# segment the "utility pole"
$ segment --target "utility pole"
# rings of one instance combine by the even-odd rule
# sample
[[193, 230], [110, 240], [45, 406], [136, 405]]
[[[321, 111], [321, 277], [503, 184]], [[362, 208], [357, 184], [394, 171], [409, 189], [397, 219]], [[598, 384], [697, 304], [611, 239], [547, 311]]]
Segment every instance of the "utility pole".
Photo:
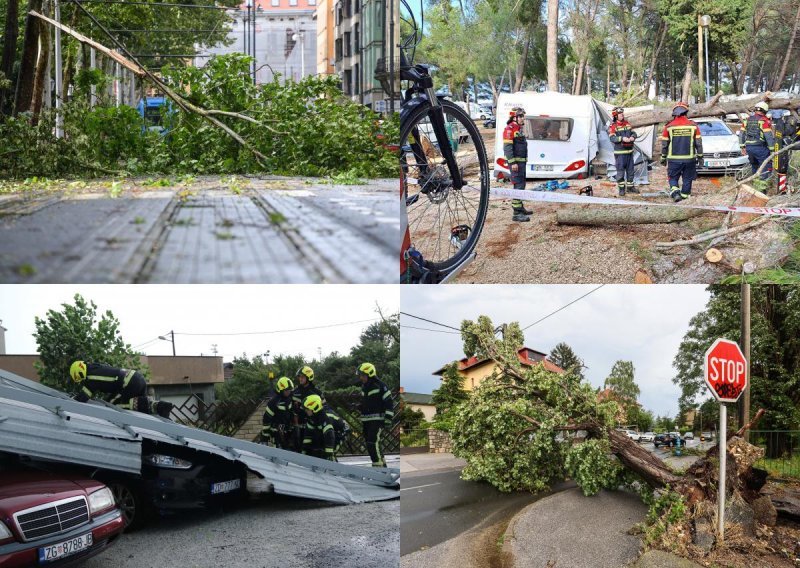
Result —
[[253, 63], [253, 84], [256, 85], [257, 63], [256, 38], [257, 7], [257, 0], [253, 3], [252, 14], [253, 18], [252, 27], [252, 41]]
[[[738, 411], [740, 428], [749, 422], [750, 416], [750, 383], [751, 339], [750, 318], [751, 296], [750, 284], [743, 281], [741, 285], [740, 332], [740, 346], [746, 360], [748, 383], [739, 402]], [[749, 442], [749, 429], [744, 432], [745, 440]]]
[[168, 335], [171, 337], [168, 340], [166, 336], [159, 336], [159, 340], [160, 339], [168, 341], [171, 341], [172, 345], [173, 358], [176, 355], [174, 333], [175, 332], [171, 330]]

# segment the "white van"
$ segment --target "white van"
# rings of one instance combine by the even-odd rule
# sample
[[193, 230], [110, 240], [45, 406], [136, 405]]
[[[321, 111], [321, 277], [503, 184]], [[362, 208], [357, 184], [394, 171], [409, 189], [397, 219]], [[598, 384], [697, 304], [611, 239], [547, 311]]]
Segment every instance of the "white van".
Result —
[[[526, 179], [584, 179], [592, 175], [590, 168], [592, 160], [597, 157], [614, 167], [613, 148], [607, 134], [607, 126], [612, 106], [595, 100], [589, 95], [577, 96], [554, 92], [519, 92], [510, 94], [504, 92], [499, 95], [496, 112], [495, 153], [494, 174], [499, 180], [508, 177], [510, 172], [503, 150], [503, 135], [511, 109], [520, 106], [526, 111], [525, 134], [528, 141], [528, 151]], [[645, 164], [644, 171], [646, 177], [646, 161], [652, 157], [653, 127], [635, 129], [639, 137], [635, 145], [635, 161]]]

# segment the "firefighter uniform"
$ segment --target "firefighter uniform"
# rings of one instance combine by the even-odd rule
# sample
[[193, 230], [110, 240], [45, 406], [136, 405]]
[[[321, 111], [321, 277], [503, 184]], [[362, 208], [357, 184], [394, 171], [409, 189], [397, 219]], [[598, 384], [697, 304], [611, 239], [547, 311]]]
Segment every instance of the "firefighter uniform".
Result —
[[278, 393], [269, 400], [266, 406], [262, 421], [263, 426], [262, 431], [262, 441], [266, 441], [276, 447], [284, 449], [296, 449], [295, 442], [293, 435], [294, 402], [292, 396], [284, 396]]
[[381, 451], [381, 440], [386, 431], [390, 431], [394, 415], [394, 403], [391, 392], [385, 384], [373, 375], [362, 386], [361, 419], [368, 452], [371, 458], [373, 467], [386, 467], [385, 459]]
[[[673, 111], [675, 118], [664, 127], [661, 138], [661, 160], [662, 164], [666, 162], [668, 167], [668, 176], [670, 187], [670, 196], [675, 202], [688, 198], [691, 194], [692, 183], [697, 176], [696, 165], [703, 159], [702, 139], [699, 126], [685, 116], [687, 109], [686, 105], [677, 105]], [[679, 190], [679, 182], [682, 178], [682, 185]]]
[[302, 411], [303, 405], [303, 401], [312, 395], [318, 395], [324, 402], [325, 398], [322, 392], [312, 382], [308, 382], [304, 385], [298, 385], [294, 390], [292, 396], [294, 407], [294, 415], [293, 420], [295, 428], [294, 431], [296, 448], [302, 447], [302, 434], [304, 426], [307, 420], [306, 414]]
[[147, 383], [145, 377], [138, 371], [118, 368], [103, 364], [91, 363], [85, 363], [85, 378], [80, 379], [81, 391], [73, 398], [81, 402], [86, 402], [98, 394], [106, 401], [120, 408], [137, 411], [148, 414], [157, 414], [164, 417], [168, 417], [173, 405], [167, 402], [151, 400], [147, 395]]
[[616, 178], [619, 195], [624, 196], [626, 192], [633, 193], [638, 193], [634, 186], [634, 160], [633, 156], [634, 148], [634, 142], [625, 142], [622, 138], [628, 138], [635, 139], [637, 135], [631, 126], [624, 117], [620, 121], [615, 112], [615, 120], [610, 124], [608, 132], [610, 141], [614, 144], [614, 149], [616, 172]]
[[304, 407], [310, 409], [312, 413], [307, 419], [304, 427], [303, 442], [303, 453], [337, 462], [336, 455], [340, 448], [349, 428], [346, 424], [329, 406], [321, 404], [321, 400], [317, 395], [311, 397], [304, 402]]
[[[775, 140], [770, 119], [764, 113], [766, 105], [759, 107], [743, 122], [739, 135], [740, 143], [746, 150], [753, 173], [755, 173], [768, 158], [775, 146]], [[760, 175], [760, 179], [767, 180], [772, 172], [772, 164], [769, 163]]]
[[[528, 149], [523, 127], [517, 122], [517, 116], [524, 116], [524, 112], [520, 107], [516, 107], [512, 110], [503, 133], [503, 151], [509, 167], [511, 180], [515, 189], [524, 190], [526, 186], [526, 173]], [[528, 215], [532, 212], [526, 209], [521, 199], [512, 199], [513, 220], [521, 222], [529, 221]], [[517, 165], [517, 171], [513, 170], [512, 165]]]

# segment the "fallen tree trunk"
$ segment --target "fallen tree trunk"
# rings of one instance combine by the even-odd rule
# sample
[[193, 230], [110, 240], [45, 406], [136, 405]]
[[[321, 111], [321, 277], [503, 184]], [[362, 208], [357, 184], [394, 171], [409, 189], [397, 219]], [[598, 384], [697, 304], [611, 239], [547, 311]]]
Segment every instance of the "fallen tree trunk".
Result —
[[559, 210], [556, 215], [558, 224], [567, 225], [597, 226], [610, 225], [625, 225], [670, 223], [684, 221], [705, 213], [703, 210], [669, 207], [616, 207], [611, 206], [599, 208], [580, 208], [572, 207]]
[[[773, 99], [771, 92], [764, 93], [745, 99], [720, 103], [721, 91], [705, 103], [689, 105], [688, 117], [715, 116], [744, 113], [750, 111], [756, 103], [763, 100], [768, 102], [771, 109], [788, 109], [793, 110], [800, 106], [800, 98], [784, 99]], [[664, 124], [673, 119], [670, 106], [648, 111], [637, 112], [626, 116], [633, 127], [639, 127], [657, 124]]]

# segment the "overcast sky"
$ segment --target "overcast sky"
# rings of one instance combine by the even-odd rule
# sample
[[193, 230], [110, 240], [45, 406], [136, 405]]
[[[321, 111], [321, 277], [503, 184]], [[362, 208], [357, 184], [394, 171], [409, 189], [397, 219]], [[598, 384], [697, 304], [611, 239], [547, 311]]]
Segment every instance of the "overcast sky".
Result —
[[[333, 351], [347, 353], [358, 341], [360, 333], [371, 321], [377, 319], [376, 302], [386, 314], [396, 313], [399, 306], [399, 294], [396, 286], [365, 285], [8, 285], [0, 285], [0, 319], [6, 330], [6, 351], [10, 354], [36, 354], [34, 316], [44, 317], [49, 309], [59, 310], [63, 302], [71, 303], [75, 292], [95, 302], [100, 313], [110, 309], [120, 321], [121, 335], [125, 341], [148, 355], [172, 355], [171, 342], [156, 339], [174, 329], [177, 355], [212, 355], [212, 344], [217, 344], [218, 353], [227, 361], [245, 352], [250, 356], [270, 351], [272, 355], [301, 353], [309, 359], [318, 357], [318, 348], [325, 355]], [[257, 332], [303, 328], [360, 321], [346, 325], [316, 330], [253, 335], [226, 336], [225, 333]], [[190, 336], [183, 333], [210, 334], [206, 336]]]
[[[608, 285], [525, 331], [526, 347], [547, 353], [559, 342], [567, 342], [585, 363], [584, 373], [593, 386], [601, 386], [616, 360], [632, 360], [635, 367], [635, 379], [641, 390], [640, 403], [656, 414], [676, 416], [680, 389], [670, 381], [674, 375], [672, 362], [692, 317], [704, 308], [709, 298], [704, 286], [696, 285], [669, 286]], [[495, 324], [518, 321], [523, 328], [597, 287], [579, 285], [549, 286], [500, 286], [463, 285], [459, 286], [401, 286], [401, 311], [459, 328], [462, 319], [474, 319], [480, 315], [488, 315]], [[428, 393], [439, 386], [439, 378], [430, 374], [450, 361], [464, 357], [460, 335], [411, 329], [405, 326], [444, 330], [446, 329], [401, 315], [401, 384], [409, 392]]]

